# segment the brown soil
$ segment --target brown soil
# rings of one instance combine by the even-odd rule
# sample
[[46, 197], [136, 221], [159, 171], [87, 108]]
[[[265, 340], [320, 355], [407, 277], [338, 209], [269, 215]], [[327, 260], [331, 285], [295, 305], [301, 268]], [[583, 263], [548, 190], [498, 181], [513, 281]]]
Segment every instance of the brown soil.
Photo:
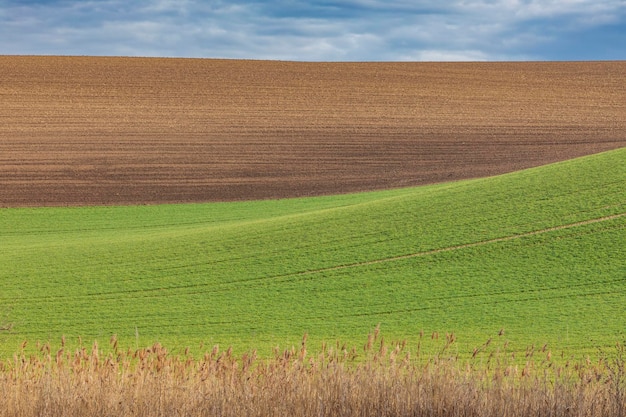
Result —
[[78, 205], [216, 201], [319, 195], [406, 186], [492, 175], [626, 146], [626, 62], [546, 63], [309, 63], [227, 60], [83, 57], [4, 57], [0, 57], [0, 206]]

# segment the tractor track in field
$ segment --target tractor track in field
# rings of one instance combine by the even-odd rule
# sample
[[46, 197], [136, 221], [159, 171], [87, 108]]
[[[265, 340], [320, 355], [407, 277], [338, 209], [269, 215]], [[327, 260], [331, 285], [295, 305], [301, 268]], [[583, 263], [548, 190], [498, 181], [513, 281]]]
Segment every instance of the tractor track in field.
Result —
[[448, 252], [487, 245], [495, 243], [506, 242], [556, 231], [563, 230], [606, 221], [612, 220], [626, 216], [626, 212], [613, 215], [601, 217], [573, 223], [546, 228], [518, 234], [458, 245], [441, 248], [385, 258], [336, 266], [311, 270], [290, 274], [286, 274], [286, 276], [305, 275], [358, 267], [373, 265], [401, 260], [427, 256]]
[[[212, 292], [221, 291], [216, 287], [227, 287], [255, 282], [303, 276], [385, 263], [421, 257], [470, 248], [483, 246], [495, 243], [506, 242], [543, 234], [612, 220], [626, 216], [626, 212], [617, 214], [551, 227], [518, 234], [458, 245], [385, 258], [334, 266], [270, 276], [264, 276], [226, 282], [217, 286], [213, 283], [201, 283], [189, 285], [179, 285], [146, 289], [111, 291], [103, 293], [90, 293], [78, 295], [72, 294], [66, 297], [89, 299], [95, 295], [116, 298], [123, 294], [133, 294], [143, 297], [158, 297], [162, 291], [185, 290], [196, 288], [212, 287]], [[40, 302], [47, 300], [57, 300], [63, 296], [56, 294], [43, 297], [21, 297], [22, 300], [27, 299]]]
[[25, 56], [0, 56], [0, 207], [112, 205], [251, 200], [335, 194], [410, 186], [495, 175], [626, 146], [626, 62], [406, 63], [322, 63], [197, 59]]

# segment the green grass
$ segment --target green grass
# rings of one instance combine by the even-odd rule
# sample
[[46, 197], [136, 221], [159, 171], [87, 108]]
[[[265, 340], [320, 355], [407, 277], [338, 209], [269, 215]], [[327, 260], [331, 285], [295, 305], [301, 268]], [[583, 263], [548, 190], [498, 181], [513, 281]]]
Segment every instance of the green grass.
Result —
[[115, 207], [0, 209], [0, 320], [14, 325], [10, 332], [0, 331], [0, 357], [11, 355], [23, 340], [59, 342], [63, 334], [68, 340], [103, 341], [117, 333], [121, 344], [133, 348], [158, 341], [173, 349], [232, 345], [238, 352], [255, 348], [268, 355], [274, 346], [290, 347], [308, 332], [310, 347], [337, 340], [359, 346], [378, 323], [386, 339], [406, 339], [415, 344], [420, 332], [455, 332], [459, 353], [467, 354], [503, 329], [512, 349], [524, 350], [530, 344], [545, 344], [577, 354], [611, 346], [626, 337], [626, 149], [615, 151], [496, 177], [407, 189], [314, 198], [228, 203]]

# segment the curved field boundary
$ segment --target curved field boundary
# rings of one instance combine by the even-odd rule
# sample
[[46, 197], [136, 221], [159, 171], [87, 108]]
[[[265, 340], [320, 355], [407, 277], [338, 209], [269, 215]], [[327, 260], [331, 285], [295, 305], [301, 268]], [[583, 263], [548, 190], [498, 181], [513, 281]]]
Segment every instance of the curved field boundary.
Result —
[[419, 185], [495, 175], [626, 146], [626, 62], [404, 63], [321, 63], [192, 59], [0, 56], [0, 207], [131, 204], [249, 200], [335, 194]]

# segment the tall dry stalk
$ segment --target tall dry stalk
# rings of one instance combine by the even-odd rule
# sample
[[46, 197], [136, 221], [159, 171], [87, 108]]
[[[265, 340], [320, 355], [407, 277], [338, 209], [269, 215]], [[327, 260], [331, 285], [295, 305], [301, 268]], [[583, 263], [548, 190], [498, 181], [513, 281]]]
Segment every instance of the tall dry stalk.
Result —
[[26, 355], [24, 348], [11, 359], [0, 363], [0, 391], [3, 395], [0, 417], [55, 416], [400, 416], [421, 416], [436, 417], [459, 416], [503, 417], [512, 416], [624, 416], [624, 349], [620, 344], [616, 354], [594, 363], [589, 360], [578, 363], [554, 361], [547, 348], [529, 349], [523, 365], [501, 350], [488, 351], [484, 345], [471, 361], [462, 361], [448, 351], [455, 342], [455, 335], [448, 334], [443, 348], [433, 357], [412, 357], [406, 342], [385, 343], [377, 329], [368, 339], [362, 351], [339, 344], [327, 345], [318, 353], [309, 354], [306, 334], [299, 349], [276, 350], [272, 359], [258, 359], [255, 352], [236, 357], [231, 350], [221, 351], [217, 346], [200, 357], [172, 354], [159, 343], [145, 349], [121, 350], [113, 337], [107, 354], [95, 343], [89, 348], [82, 347], [72, 352], [66, 350], [64, 341], [57, 351], [48, 344], [41, 346], [37, 355]]

